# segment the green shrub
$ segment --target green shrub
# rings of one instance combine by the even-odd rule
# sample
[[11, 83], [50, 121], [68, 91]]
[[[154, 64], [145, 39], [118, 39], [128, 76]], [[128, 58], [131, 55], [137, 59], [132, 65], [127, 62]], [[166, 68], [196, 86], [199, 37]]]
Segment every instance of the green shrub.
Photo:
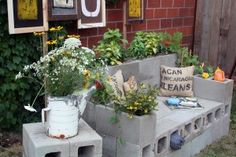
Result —
[[22, 123], [25, 122], [34, 121], [37, 113], [32, 114], [25, 111], [23, 105], [27, 105], [27, 103], [32, 102], [32, 100], [36, 94], [40, 87], [33, 82], [25, 79], [15, 81], [15, 75], [22, 69], [24, 65], [32, 63], [34, 61], [38, 60], [41, 54], [38, 50], [39, 41], [31, 34], [13, 35], [9, 35], [8, 30], [8, 25], [6, 9], [7, 8], [6, 4], [7, 2], [3, 0], [0, 0], [0, 9], [1, 7], [0, 16], [0, 64], [0, 116], [0, 130], [6, 129], [7, 130], [15, 130], [19, 129]]
[[164, 53], [166, 54], [171, 53], [175, 53], [181, 48], [182, 34], [183, 33], [177, 32], [172, 35], [168, 34], [170, 33], [157, 32], [159, 33], [153, 32], [137, 32], [132, 42], [131, 43], [127, 53], [126, 57], [130, 58], [141, 59], [151, 56], [157, 55], [159, 53]]
[[129, 49], [128, 47], [127, 57], [131, 58], [140, 59], [147, 58], [145, 57], [156, 55], [158, 52], [159, 54], [158, 47], [158, 46], [161, 40], [161, 35], [154, 32], [137, 32], [132, 42], [131, 43]]
[[103, 38], [103, 39], [99, 41], [99, 43], [94, 49], [98, 58], [106, 62], [106, 64], [110, 65], [114, 65], [119, 64], [123, 61], [124, 56], [124, 52], [125, 50], [122, 45], [126, 41], [122, 39], [122, 36], [118, 28], [113, 30], [112, 29], [108, 29], [108, 31], [104, 33]]

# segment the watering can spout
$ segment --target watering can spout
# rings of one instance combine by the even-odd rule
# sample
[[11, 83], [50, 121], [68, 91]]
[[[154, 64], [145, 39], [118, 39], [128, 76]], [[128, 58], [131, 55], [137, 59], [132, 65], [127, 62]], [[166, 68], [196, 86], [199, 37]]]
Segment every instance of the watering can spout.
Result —
[[83, 91], [80, 92], [83, 93], [78, 95], [80, 96], [77, 96], [77, 104], [78, 102], [77, 106], [79, 109], [81, 116], [82, 116], [85, 110], [87, 103], [91, 97], [93, 91], [97, 89], [103, 88], [103, 86], [99, 81], [95, 80], [95, 85], [94, 85], [87, 90]]
[[85, 110], [87, 104], [87, 100], [88, 102], [90, 98], [92, 94], [92, 93], [96, 88], [95, 84], [94, 86], [93, 86], [87, 91], [82, 94], [82, 97], [78, 106], [79, 108], [79, 112], [80, 110], [81, 116], [82, 116]]

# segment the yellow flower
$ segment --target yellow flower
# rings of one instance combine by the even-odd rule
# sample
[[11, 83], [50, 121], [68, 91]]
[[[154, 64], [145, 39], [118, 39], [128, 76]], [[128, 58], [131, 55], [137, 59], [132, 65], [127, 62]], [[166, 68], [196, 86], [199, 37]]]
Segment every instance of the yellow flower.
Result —
[[57, 40], [50, 40], [45, 43], [48, 45], [53, 45], [57, 44]]
[[129, 113], [128, 118], [132, 119], [133, 117], [134, 116], [130, 114]]
[[51, 56], [50, 58], [52, 62], [55, 62], [55, 60], [54, 56]]
[[56, 31], [58, 30], [54, 27], [52, 27], [48, 30], [52, 32], [54, 31]]
[[203, 79], [204, 78], [205, 79], [209, 78], [209, 73], [205, 72], [202, 74]]
[[67, 35], [68, 38], [75, 38], [79, 39], [80, 37], [80, 35]]
[[60, 40], [62, 40], [66, 37], [62, 36], [59, 36], [58, 39]]
[[145, 114], [149, 112], [148, 111], [146, 108], [144, 111]]
[[45, 34], [45, 32], [33, 32], [33, 35], [36, 36], [41, 36]]
[[62, 30], [63, 28], [63, 26], [57, 26], [56, 29], [58, 31]]
[[112, 83], [110, 82], [112, 82], [112, 77], [110, 76], [108, 76], [108, 82]]
[[84, 69], [83, 74], [85, 77], [89, 77], [91, 73], [89, 70], [85, 70]]

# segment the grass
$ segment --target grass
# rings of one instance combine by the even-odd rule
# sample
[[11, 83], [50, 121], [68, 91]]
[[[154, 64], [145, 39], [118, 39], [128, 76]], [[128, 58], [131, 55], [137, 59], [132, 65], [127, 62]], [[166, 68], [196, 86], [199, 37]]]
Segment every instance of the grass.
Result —
[[231, 120], [230, 131], [228, 136], [222, 138], [221, 140], [210, 145], [203, 150], [202, 150], [200, 154], [199, 154], [194, 157], [236, 157], [236, 90], [234, 90], [232, 102], [231, 116]]

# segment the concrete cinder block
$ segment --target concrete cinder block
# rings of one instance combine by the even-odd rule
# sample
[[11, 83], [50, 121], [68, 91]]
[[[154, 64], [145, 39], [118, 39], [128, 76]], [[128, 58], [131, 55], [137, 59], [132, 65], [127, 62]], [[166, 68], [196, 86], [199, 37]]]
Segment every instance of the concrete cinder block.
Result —
[[62, 156], [69, 157], [69, 144], [67, 140], [61, 140], [53, 138], [46, 137], [44, 125], [41, 123], [31, 123], [29, 124], [24, 124], [23, 127], [23, 146], [25, 151], [25, 155], [28, 157], [44, 157], [46, 154], [51, 153], [57, 153], [61, 155]]
[[114, 117], [114, 110], [111, 108], [98, 105], [97, 104], [96, 109], [96, 128], [98, 132], [115, 137], [120, 137], [130, 143], [135, 144], [142, 146], [146, 145], [154, 141], [155, 132], [156, 126], [155, 127], [156, 121], [156, 115], [157, 114], [153, 113], [149, 115], [137, 116], [133, 116], [133, 118], [128, 118], [128, 114], [124, 113], [122, 113], [118, 116], [119, 122], [116, 124], [112, 124], [108, 121], [113, 115]]
[[94, 129], [96, 128], [95, 115], [96, 114], [95, 109], [96, 111], [95, 106], [96, 105], [90, 102], [88, 102], [85, 110], [82, 117], [86, 122], [90, 126]]
[[163, 65], [174, 67], [176, 62], [176, 54], [171, 54], [167, 55], [162, 55], [149, 58], [141, 60], [139, 66], [140, 76], [144, 76], [141, 78], [146, 78], [141, 80], [144, 80], [141, 82], [147, 83], [154, 86], [154, 85], [158, 87], [160, 86], [160, 66]]
[[[100, 136], [90, 127], [81, 119], [79, 123], [79, 135], [76, 136], [68, 139], [59, 139], [48, 137], [46, 134], [44, 125], [41, 123], [36, 123], [24, 124], [23, 127], [23, 145], [25, 157], [45, 157], [46, 155], [50, 155], [68, 157], [76, 157], [79, 155], [83, 157], [84, 156], [88, 157], [101, 156], [102, 152], [102, 140]], [[78, 147], [83, 147], [83, 149], [79, 149]]]
[[117, 147], [117, 157], [152, 157], [156, 156], [154, 154], [154, 145], [152, 144], [150, 144], [146, 146], [142, 147], [139, 145], [132, 144], [127, 142], [124, 143], [126, 144], [118, 144]]
[[122, 70], [122, 75], [123, 73], [124, 80], [128, 80], [129, 77], [133, 75], [134, 76], [136, 77], [137, 81], [141, 81], [139, 75], [140, 75], [139, 70], [139, 65], [140, 61], [138, 60], [134, 60], [136, 61], [132, 61], [127, 63], [120, 64], [122, 65], [109, 66], [108, 69], [109, 74], [113, 75], [115, 73], [119, 70]]
[[111, 136], [115, 137], [120, 136], [121, 130], [121, 129], [118, 124], [112, 124], [110, 121], [111, 118], [115, 116], [115, 114], [114, 110], [109, 107], [107, 107], [100, 105], [96, 105], [96, 116], [95, 120], [96, 124], [96, 130], [100, 133]]
[[117, 139], [118, 138], [107, 135], [100, 134], [101, 137], [102, 135], [103, 141], [103, 157], [116, 157], [116, 153], [117, 149], [116, 151], [117, 145]]
[[189, 156], [193, 156], [197, 154], [208, 145], [212, 143], [213, 141], [211, 129], [208, 129], [206, 130], [199, 136], [195, 138], [191, 141], [191, 152], [190, 150], [191, 155]]
[[[79, 135], [72, 138], [69, 138], [68, 140], [70, 144], [70, 157], [78, 157], [82, 156], [87, 157], [92, 157], [96, 155], [97, 154], [102, 154], [102, 138], [93, 130], [80, 130], [79, 133]], [[79, 154], [78, 156], [78, 152], [80, 152]]]
[[217, 81], [204, 79], [194, 75], [193, 86], [194, 95], [197, 97], [210, 100], [221, 102], [225, 104], [231, 104], [232, 95], [233, 91], [233, 80], [229, 79], [227, 79], [223, 82], [219, 82]]
[[133, 144], [126, 142], [124, 143], [126, 144], [118, 144], [117, 147], [117, 157], [142, 157], [142, 148], [138, 145]]
[[169, 143], [170, 139], [169, 132], [168, 132], [164, 134], [159, 136], [159, 137], [156, 138], [154, 145], [154, 152], [155, 156], [166, 156], [168, 152], [168, 150], [170, 146], [170, 141]]

